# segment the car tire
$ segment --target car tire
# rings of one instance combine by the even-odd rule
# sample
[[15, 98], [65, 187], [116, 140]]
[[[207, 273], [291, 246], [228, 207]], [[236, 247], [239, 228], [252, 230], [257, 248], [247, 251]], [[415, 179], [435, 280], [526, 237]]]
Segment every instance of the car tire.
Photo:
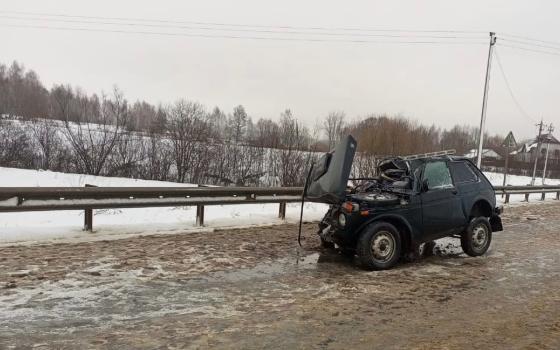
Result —
[[486, 253], [491, 243], [492, 237], [492, 230], [488, 218], [484, 217], [475, 217], [470, 222], [468, 226], [461, 236], [461, 247], [466, 254], [472, 257], [480, 256]]
[[392, 224], [385, 222], [377, 222], [366, 227], [359, 237], [357, 247], [357, 253], [361, 266], [369, 270], [382, 270], [392, 268], [397, 262], [401, 255], [401, 237], [399, 231]]

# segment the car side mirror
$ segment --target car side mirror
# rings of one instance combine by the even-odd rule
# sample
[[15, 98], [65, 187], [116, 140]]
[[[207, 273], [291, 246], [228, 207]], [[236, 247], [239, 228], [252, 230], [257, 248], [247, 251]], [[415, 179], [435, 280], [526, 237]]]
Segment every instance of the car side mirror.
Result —
[[421, 189], [422, 192], [427, 192], [429, 188], [429, 183], [428, 179], [424, 179], [422, 182]]

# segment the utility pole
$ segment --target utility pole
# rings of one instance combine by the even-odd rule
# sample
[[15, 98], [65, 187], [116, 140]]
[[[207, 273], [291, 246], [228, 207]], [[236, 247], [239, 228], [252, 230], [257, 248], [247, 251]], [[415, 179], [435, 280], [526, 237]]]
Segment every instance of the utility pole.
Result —
[[550, 142], [552, 137], [552, 133], [554, 130], [554, 128], [552, 124], [550, 124], [548, 128], [547, 143], [545, 160], [543, 169], [542, 184], [543, 185], [545, 184], [545, 180], [547, 164], [548, 159]]
[[490, 39], [488, 56], [485, 83], [482, 108], [481, 116], [481, 120], [479, 132], [477, 159], [477, 165], [480, 169], [482, 160], [483, 141], [485, 125], [488, 92], [489, 88], [490, 72], [493, 53], [493, 49], [496, 42], [496, 37], [494, 32], [490, 32]]
[[540, 154], [541, 144], [541, 137], [544, 125], [542, 120], [541, 118], [541, 122], [535, 125], [539, 127], [539, 131], [537, 139], [537, 149], [535, 155], [534, 167], [533, 172], [531, 183], [531, 186], [533, 186], [535, 181], [536, 173], [537, 168], [538, 158]]

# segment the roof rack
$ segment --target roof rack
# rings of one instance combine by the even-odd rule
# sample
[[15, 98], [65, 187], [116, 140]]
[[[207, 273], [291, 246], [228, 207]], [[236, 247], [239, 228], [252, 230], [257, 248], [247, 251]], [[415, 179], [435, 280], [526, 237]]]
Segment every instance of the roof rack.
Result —
[[439, 156], [452, 155], [456, 153], [455, 149], [449, 149], [451, 150], [446, 150], [434, 152], [424, 153], [420, 154], [410, 155], [399, 157], [400, 159], [405, 160], [411, 160], [427, 158], [435, 157]]

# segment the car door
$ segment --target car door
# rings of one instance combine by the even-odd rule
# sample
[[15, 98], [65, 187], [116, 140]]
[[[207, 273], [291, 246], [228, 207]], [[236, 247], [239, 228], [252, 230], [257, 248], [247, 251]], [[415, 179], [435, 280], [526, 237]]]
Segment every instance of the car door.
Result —
[[452, 232], [462, 224], [464, 218], [460, 196], [453, 182], [448, 165], [447, 161], [443, 160], [434, 160], [426, 163], [423, 170], [422, 177], [422, 183], [428, 186], [423, 186], [421, 195], [422, 207], [423, 232], [426, 239], [433, 239], [444, 236]]

